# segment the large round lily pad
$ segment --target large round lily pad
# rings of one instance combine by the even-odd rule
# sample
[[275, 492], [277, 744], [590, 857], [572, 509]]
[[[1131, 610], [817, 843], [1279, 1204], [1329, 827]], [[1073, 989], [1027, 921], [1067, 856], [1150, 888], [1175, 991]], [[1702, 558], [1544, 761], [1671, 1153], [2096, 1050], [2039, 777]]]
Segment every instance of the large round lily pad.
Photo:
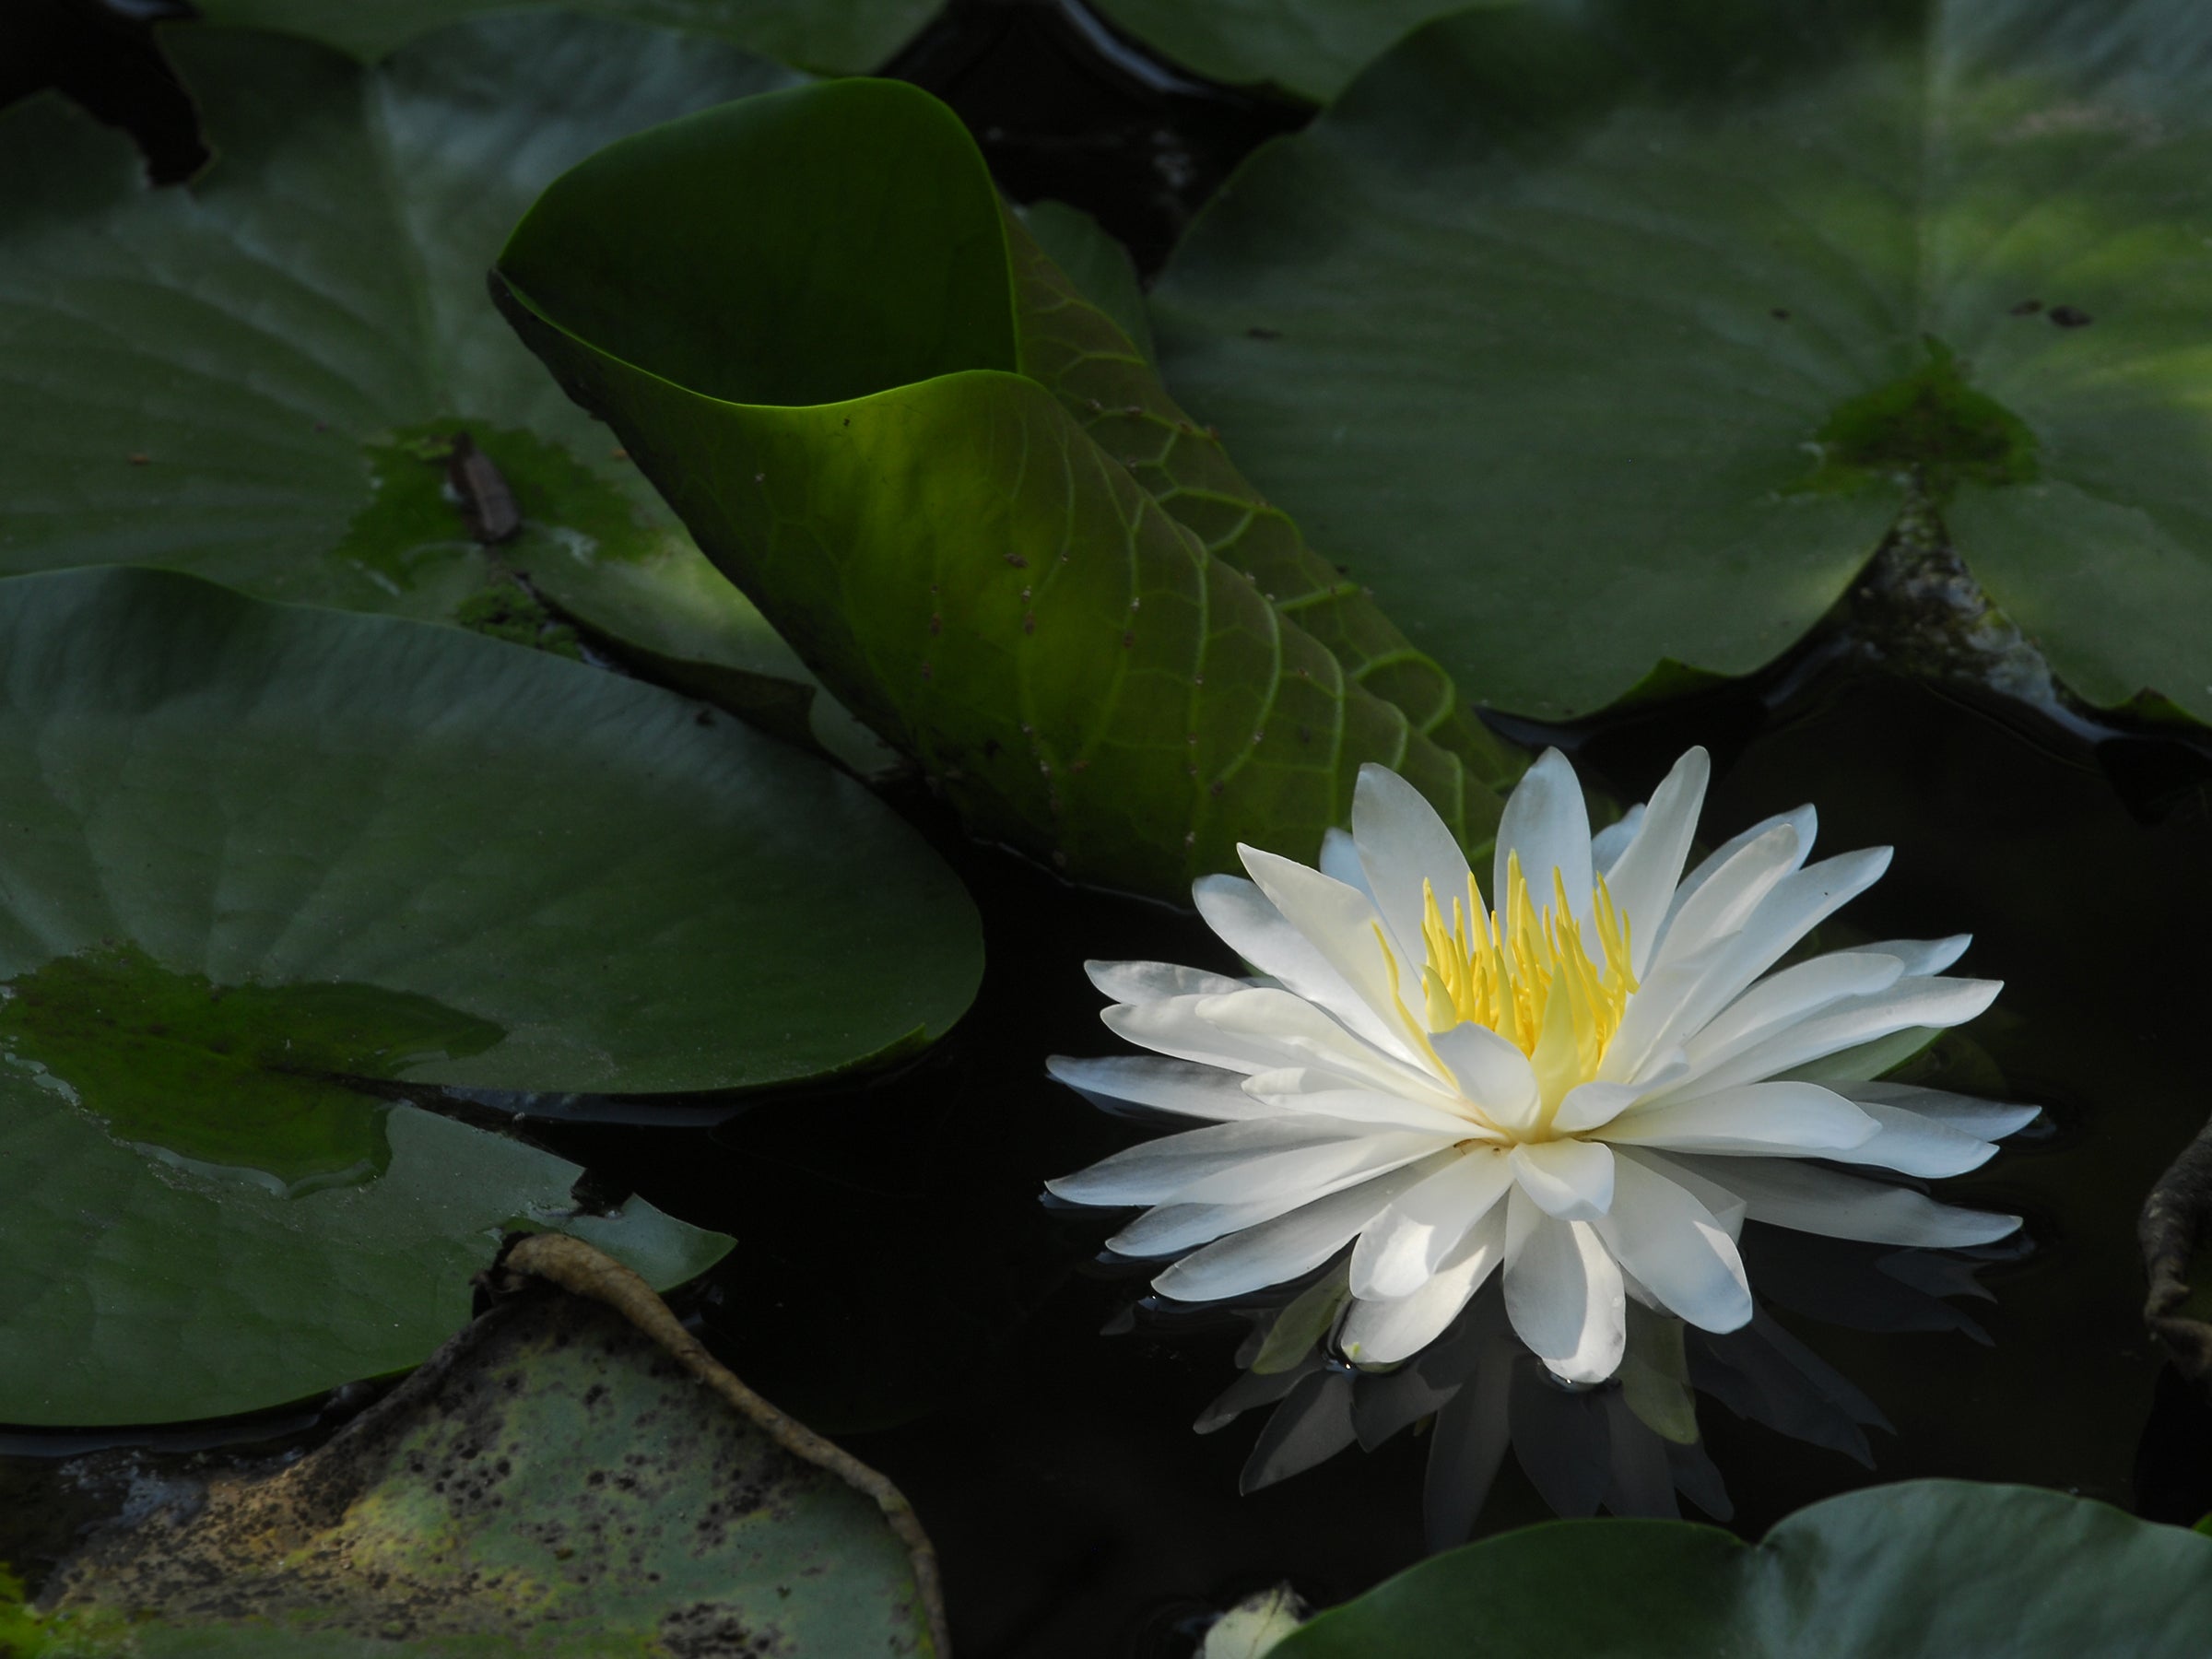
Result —
[[1442, 1554], [1311, 1622], [1273, 1651], [1281, 1659], [1459, 1659], [1477, 1641], [1485, 1659], [1544, 1659], [1560, 1653], [1657, 1659], [2074, 1659], [2092, 1653], [2176, 1659], [2201, 1653], [2212, 1607], [2212, 1537], [2141, 1521], [2103, 1504], [2032, 1488], [1930, 1480], [1865, 1489], [1816, 1504], [1785, 1519], [1754, 1547], [1716, 1528], [1665, 1521], [1571, 1521], [1527, 1528]]
[[[718, 40], [544, 10], [463, 23], [366, 68], [327, 47], [251, 29], [193, 28], [168, 36], [218, 158], [191, 186], [148, 191], [128, 141], [53, 98], [0, 113], [0, 335], [11, 363], [0, 392], [0, 572], [103, 562], [159, 563], [188, 569], [264, 595], [496, 626], [520, 572], [544, 596], [692, 690], [804, 734], [812, 678], [752, 606], [708, 565], [606, 433], [569, 402], [501, 324], [485, 295], [484, 274], [511, 222], [546, 181], [609, 140], [661, 120], [799, 78]], [[447, 452], [460, 431], [501, 472], [522, 517], [519, 534], [486, 550], [450, 495]], [[817, 737], [859, 765], [883, 751], [825, 709]]]
[[981, 969], [975, 914], [952, 876], [872, 794], [821, 763], [669, 694], [553, 657], [414, 622], [259, 603], [183, 574], [110, 568], [0, 582], [0, 1131], [25, 1189], [0, 1211], [0, 1248], [26, 1288], [0, 1318], [0, 1420], [76, 1424], [203, 1416], [268, 1405], [420, 1359], [465, 1309], [465, 1281], [508, 1225], [559, 1225], [605, 1239], [664, 1284], [690, 1276], [727, 1245], [636, 1206], [612, 1220], [573, 1216], [572, 1165], [395, 1102], [433, 1084], [626, 1092], [737, 1088], [834, 1072], [939, 1035], [968, 1004]]
[[1805, 0], [1752, 7], [1550, 0], [1439, 21], [1377, 63], [1308, 133], [1258, 152], [1189, 233], [1153, 295], [1162, 367], [1180, 395], [1223, 429], [1259, 483], [1338, 555], [1471, 695], [1527, 714], [1579, 714], [1621, 697], [1665, 661], [1735, 676], [1774, 658], [1823, 614], [1907, 509], [1936, 515], [1973, 573], [2080, 695], [2109, 705], [2148, 689], [2212, 718], [2204, 636], [2212, 618], [2212, 425], [2203, 322], [2212, 300], [2212, 15], [2172, 0], [1838, 6]]

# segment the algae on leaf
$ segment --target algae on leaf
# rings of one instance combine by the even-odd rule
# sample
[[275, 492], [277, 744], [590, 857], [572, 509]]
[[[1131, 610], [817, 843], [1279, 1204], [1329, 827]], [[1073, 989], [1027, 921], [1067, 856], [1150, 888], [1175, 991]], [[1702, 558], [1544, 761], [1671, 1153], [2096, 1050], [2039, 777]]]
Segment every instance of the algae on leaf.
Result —
[[194, 1482], [187, 1496], [92, 1537], [28, 1610], [0, 1603], [0, 1641], [13, 1636], [31, 1652], [153, 1659], [189, 1654], [347, 1659], [371, 1652], [404, 1659], [452, 1656], [775, 1653], [797, 1659], [862, 1659], [935, 1653], [920, 1566], [874, 1499], [715, 1394], [651, 1335], [606, 1306], [546, 1288], [500, 1302], [447, 1343], [416, 1375], [299, 1462]]
[[[491, 310], [482, 275], [511, 222], [547, 181], [612, 137], [797, 77], [717, 41], [547, 11], [481, 18], [438, 33], [367, 69], [324, 46], [254, 30], [195, 27], [171, 32], [169, 47], [193, 88], [219, 159], [188, 188], [147, 191], [128, 141], [53, 98], [0, 112], [0, 337], [9, 342], [10, 372], [0, 385], [0, 572], [121, 562], [172, 565], [268, 596], [453, 621], [523, 575], [543, 598], [698, 693], [780, 711], [785, 729], [806, 735], [812, 679], [756, 611], [709, 567], [606, 432], [562, 398]], [[523, 517], [519, 535], [480, 547], [449, 494], [441, 447], [465, 430], [507, 479]], [[826, 708], [813, 736], [863, 771], [881, 765], [885, 751]]]
[[1813, 0], [1719, 11], [1685, 1], [1539, 0], [1434, 22], [1370, 68], [1308, 132], [1256, 152], [1187, 233], [1151, 296], [1161, 365], [1179, 394], [1224, 430], [1258, 481], [1342, 557], [1472, 696], [1528, 715], [1575, 716], [1684, 675], [1745, 675], [1787, 649], [1830, 607], [1903, 515], [1934, 513], [1972, 575], [2082, 698], [2114, 705], [2147, 690], [2211, 719], [2212, 514], [2204, 320], [2212, 300], [2212, 18], [2178, 0], [1838, 6]]
[[1444, 676], [1243, 480], [1213, 437], [1176, 409], [1127, 335], [1080, 297], [1001, 206], [972, 142], [942, 104], [899, 83], [855, 80], [759, 96], [613, 145], [549, 187], [501, 253], [494, 286], [511, 319], [571, 393], [607, 419], [717, 561], [751, 594], [843, 702], [923, 764], [977, 831], [1044, 854], [1075, 877], [1181, 898], [1194, 874], [1228, 865], [1240, 839], [1310, 854], [1345, 816], [1359, 764], [1379, 759], [1412, 777], [1473, 845], [1487, 841], [1514, 757], [1466, 714]]

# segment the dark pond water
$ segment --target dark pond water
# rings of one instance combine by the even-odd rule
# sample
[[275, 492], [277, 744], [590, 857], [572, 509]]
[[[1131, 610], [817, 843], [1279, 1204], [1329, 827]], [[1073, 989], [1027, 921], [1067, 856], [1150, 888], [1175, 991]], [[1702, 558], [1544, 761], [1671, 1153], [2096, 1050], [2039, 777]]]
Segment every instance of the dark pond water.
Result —
[[[1231, 1378], [1239, 1328], [1100, 1335], [1142, 1287], [1093, 1259], [1113, 1220], [1044, 1208], [1039, 1185], [1135, 1137], [1042, 1076], [1046, 1053], [1112, 1052], [1083, 959], [1151, 957], [1231, 969], [1223, 947], [1189, 914], [1072, 888], [1008, 855], [969, 844], [919, 791], [897, 803], [960, 870], [984, 912], [990, 959], [982, 996], [957, 1033], [900, 1074], [859, 1085], [640, 1111], [599, 1101], [524, 1116], [522, 1132], [590, 1167], [599, 1184], [735, 1235], [735, 1253], [682, 1301], [715, 1350], [762, 1392], [890, 1475], [912, 1496], [943, 1552], [956, 1637], [965, 1659], [1188, 1653], [1194, 1618], [1282, 1577], [1320, 1602], [1351, 1594], [1418, 1558], [1422, 1444], [1407, 1436], [1241, 1499], [1236, 1484], [1257, 1419], [1199, 1438], [1190, 1420]], [[1871, 1482], [1928, 1474], [2041, 1483], [2185, 1521], [2212, 1508], [2212, 1415], [2169, 1380], [2142, 1327], [2134, 1216], [2145, 1192], [2212, 1108], [2194, 1051], [2212, 988], [2212, 759], [2174, 739], [2101, 733], [1961, 686], [1903, 676], [1831, 641], [1750, 685], [1665, 712], [1556, 735], [1596, 782], [1635, 798], [1694, 740], [1715, 751], [1709, 839], [1807, 799], [1818, 803], [1824, 848], [1894, 843], [1892, 873], [1847, 914], [1868, 936], [1977, 935], [1962, 970], [2009, 982], [1996, 1010], [1975, 1025], [1961, 1087], [2041, 1103], [2051, 1124], [1946, 1194], [2026, 1215], [2033, 1249], [1981, 1272], [1994, 1298], [1970, 1310], [1984, 1332], [1865, 1332], [1784, 1314], [1784, 1323], [1874, 1398], [1897, 1431], [1875, 1436], [1872, 1469], [1737, 1420], [1708, 1402], [1700, 1418], [1748, 1535], [1806, 1501]], [[893, 67], [947, 94], [971, 120], [1013, 194], [1056, 195], [1095, 211], [1150, 264], [1237, 155], [1299, 116], [1147, 68], [1068, 7], [961, 4]], [[373, 1391], [358, 1388], [335, 1403], [246, 1423], [158, 1433], [120, 1453], [62, 1435], [8, 1437], [0, 1462], [0, 1555], [35, 1572], [87, 1523], [153, 1500], [179, 1470], [312, 1443]], [[1485, 1527], [1537, 1519], [1542, 1506], [1509, 1466]]]

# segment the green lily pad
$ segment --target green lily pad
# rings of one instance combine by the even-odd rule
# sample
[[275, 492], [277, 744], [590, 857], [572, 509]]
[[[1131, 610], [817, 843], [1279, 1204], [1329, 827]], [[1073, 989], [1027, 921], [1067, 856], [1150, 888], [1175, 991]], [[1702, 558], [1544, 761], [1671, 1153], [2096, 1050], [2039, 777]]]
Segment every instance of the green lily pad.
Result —
[[[561, 395], [491, 311], [482, 276], [509, 225], [546, 181], [610, 139], [670, 116], [794, 80], [790, 73], [716, 41], [549, 12], [483, 18], [429, 37], [371, 69], [307, 41], [251, 30], [194, 28], [172, 33], [169, 45], [193, 87], [219, 159], [189, 188], [147, 191], [129, 142], [56, 97], [0, 112], [0, 336], [9, 343], [10, 370], [0, 389], [0, 572], [120, 561], [181, 567], [266, 596], [463, 622], [523, 599], [515, 576], [616, 648], [746, 713], [765, 708], [862, 771], [880, 768], [886, 752], [838, 711], [811, 721], [812, 677], [751, 606], [712, 570], [608, 435]], [[504, 476], [522, 517], [513, 538], [481, 547], [450, 495], [445, 451], [465, 431]]]
[[436, 1085], [633, 1093], [748, 1088], [843, 1070], [929, 1041], [960, 1015], [980, 978], [977, 919], [953, 877], [872, 794], [818, 761], [654, 688], [447, 628], [259, 602], [180, 573], [107, 568], [0, 582], [0, 760], [12, 782], [0, 818], [0, 1136], [34, 1180], [0, 1215], [0, 1251], [32, 1288], [0, 1316], [0, 1421], [76, 1424], [180, 1418], [262, 1407], [420, 1359], [465, 1310], [465, 1282], [509, 1224], [556, 1225], [597, 1238], [664, 1285], [694, 1274], [728, 1244], [633, 1204], [615, 1221], [573, 1216], [571, 1164], [394, 1102]]
[[1097, 8], [1119, 29], [1163, 56], [1213, 80], [1236, 85], [1266, 85], [1314, 102], [1328, 102], [1365, 65], [1418, 24], [1461, 8], [1451, 0], [1213, 0], [1197, 6], [1172, 0], [1097, 0]]
[[570, 1656], [774, 1654], [798, 1659], [855, 1659], [934, 1653], [911, 1559], [874, 1501], [826, 1470], [795, 1457], [694, 1380], [615, 1312], [570, 1297], [544, 1297], [500, 1306], [465, 1330], [409, 1381], [306, 1459], [259, 1477], [218, 1481], [100, 1536], [64, 1568], [36, 1610], [0, 1603], [0, 1639], [26, 1656], [284, 1655], [288, 1659]]
[[858, 74], [873, 70], [892, 56], [937, 9], [938, 0], [195, 0], [198, 11], [212, 21], [280, 30], [324, 42], [367, 63], [382, 58], [406, 42], [473, 16], [551, 6], [682, 31], [708, 41], [724, 42], [821, 74]]
[[1310, 853], [1346, 814], [1360, 761], [1395, 763], [1478, 845], [1489, 835], [1515, 757], [1468, 716], [1442, 675], [1238, 475], [1217, 441], [1175, 408], [1128, 337], [1076, 290], [1002, 208], [972, 141], [944, 105], [900, 83], [850, 80], [760, 96], [615, 144], [549, 187], [500, 256], [494, 294], [564, 385], [606, 418], [721, 566], [761, 606], [843, 702], [924, 765], [975, 830], [1048, 856], [1075, 877], [1181, 898], [1194, 875], [1231, 864], [1239, 839]]
[[1655, 1659], [2059, 1659], [2123, 1652], [2136, 1659], [2180, 1659], [2201, 1653], [2212, 1606], [2212, 1537], [2141, 1521], [2100, 1503], [2030, 1488], [1927, 1479], [1862, 1490], [1818, 1503], [1783, 1520], [1755, 1547], [1717, 1528], [1679, 1523], [1607, 1520], [1553, 1523], [1504, 1535], [1440, 1555], [1301, 1628], [1273, 1651], [1278, 1659], [1460, 1659], [1477, 1637], [1485, 1659], [1547, 1659], [1560, 1653]]
[[1658, 676], [1746, 674], [1775, 657], [1822, 616], [1903, 515], [1935, 518], [1981, 583], [2082, 698], [2111, 706], [2147, 690], [2212, 719], [2203, 640], [2212, 614], [2212, 440], [2202, 321], [2212, 302], [2212, 29], [2200, 10], [2168, 0], [2127, 0], [2086, 13], [2041, 0], [1960, 6], [1834, 7], [1805, 0], [1755, 8], [1565, 1], [1467, 13], [1428, 27], [1374, 65], [1306, 134], [1259, 151], [1192, 229], [1151, 296], [1168, 379], [1247, 456], [1253, 477], [1342, 557], [1472, 696], [1532, 715], [1582, 714]]

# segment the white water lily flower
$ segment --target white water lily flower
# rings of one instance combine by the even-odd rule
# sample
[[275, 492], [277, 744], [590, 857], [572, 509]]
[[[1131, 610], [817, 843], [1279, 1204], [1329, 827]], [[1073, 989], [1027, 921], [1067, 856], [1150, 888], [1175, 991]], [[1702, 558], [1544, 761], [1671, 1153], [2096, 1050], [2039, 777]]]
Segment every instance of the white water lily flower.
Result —
[[1498, 838], [1490, 909], [1446, 826], [1415, 788], [1372, 764], [1359, 776], [1351, 835], [1332, 831], [1319, 869], [1241, 846], [1251, 880], [1212, 876], [1194, 884], [1198, 910], [1262, 978], [1250, 982], [1159, 963], [1090, 963], [1111, 1030], [1164, 1057], [1053, 1058], [1053, 1075], [1096, 1100], [1206, 1121], [1047, 1184], [1069, 1201], [1150, 1207], [1109, 1242], [1126, 1256], [1183, 1254], [1152, 1281], [1160, 1294], [1189, 1301], [1237, 1297], [1308, 1274], [1350, 1244], [1350, 1302], [1336, 1340], [1356, 1362], [1405, 1359], [1440, 1335], [1495, 1271], [1514, 1332], [1561, 1379], [1591, 1383], [1612, 1376], [1622, 1359], [1627, 1297], [1721, 1333], [1748, 1321], [1753, 1302], [1735, 1239], [1745, 1218], [1825, 1235], [1906, 1245], [1964, 1246], [2004, 1237], [2018, 1218], [1942, 1206], [1911, 1188], [1806, 1162], [1855, 1164], [1926, 1179], [1972, 1170], [2035, 1111], [1870, 1080], [1927, 1038], [1983, 1011], [1999, 984], [1942, 976], [1969, 941], [1885, 942], [1774, 967], [1807, 932], [1883, 874], [1888, 848], [1807, 863], [1816, 820], [1809, 806], [1754, 826], [1681, 877], [1710, 773], [1705, 751], [1692, 748], [1644, 806], [1594, 839], [1573, 768], [1548, 750], [1511, 794]]

